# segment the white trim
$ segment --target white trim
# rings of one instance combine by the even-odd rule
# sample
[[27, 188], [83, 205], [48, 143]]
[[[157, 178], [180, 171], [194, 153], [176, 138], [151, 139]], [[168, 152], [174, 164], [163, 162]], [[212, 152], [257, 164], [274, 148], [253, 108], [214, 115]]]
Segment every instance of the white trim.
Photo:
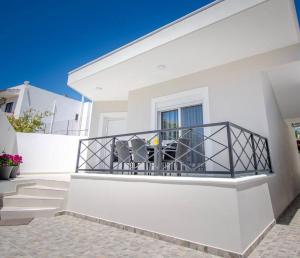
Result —
[[99, 131], [99, 135], [101, 136], [105, 136], [105, 123], [106, 125], [109, 120], [117, 120], [121, 119], [127, 121], [127, 112], [110, 112], [106, 113], [101, 113], [99, 119], [99, 127], [98, 125]]
[[[198, 88], [190, 90], [180, 92], [173, 94], [152, 99], [151, 116], [151, 129], [154, 130], [159, 129], [158, 116], [158, 112], [163, 111], [170, 110], [186, 106], [198, 105], [202, 105], [203, 119], [203, 124], [207, 124], [210, 123], [209, 112], [209, 102], [208, 87], [201, 87], [203, 88]], [[211, 158], [212, 152], [212, 145], [205, 141], [205, 151], [207, 156]], [[204, 130], [204, 135], [210, 135], [211, 129], [207, 126]], [[206, 166], [208, 170], [212, 170], [212, 163]]]
[[133, 176], [131, 175], [109, 174], [89, 174], [87, 173], [77, 174], [71, 173], [71, 179], [82, 179], [105, 180], [121, 181], [134, 182], [150, 182], [161, 183], [165, 184], [168, 183], [173, 184], [196, 185], [203, 185], [221, 187], [231, 187], [239, 189], [244, 189], [248, 187], [252, 187], [255, 185], [259, 185], [273, 180], [275, 175], [264, 175], [266, 174], [248, 176], [237, 178], [228, 178], [196, 177], [176, 177], [168, 176], [170, 177], [162, 176], [151, 176], [137, 175]]
[[199, 88], [191, 90], [181, 92], [173, 94], [152, 99], [151, 116], [151, 130], [159, 129], [158, 126], [158, 115], [157, 117], [158, 112], [163, 111], [175, 109], [185, 106], [197, 105], [202, 104], [203, 114], [203, 123], [205, 124], [209, 123], [209, 106], [208, 87], [202, 87], [204, 88]]

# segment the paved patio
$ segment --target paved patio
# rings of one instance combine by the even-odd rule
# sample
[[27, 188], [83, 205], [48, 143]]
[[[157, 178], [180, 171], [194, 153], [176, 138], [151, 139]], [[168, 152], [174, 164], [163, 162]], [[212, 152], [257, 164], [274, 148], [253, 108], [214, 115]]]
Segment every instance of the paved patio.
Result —
[[283, 214], [282, 214], [277, 223], [258, 246], [250, 256], [250, 258], [293, 258], [300, 257], [300, 194]]
[[[130, 232], [69, 216], [64, 215], [62, 216], [47, 218], [40, 218], [33, 220], [30, 224], [23, 226], [4, 226], [0, 227], [0, 257], [27, 257], [42, 258], [49, 257], [53, 258], [60, 257], [78, 257], [82, 258], [87, 257], [143, 257], [148, 258], [153, 257], [157, 258], [164, 257], [187, 257], [191, 258], [195, 257], [217, 257], [205, 253]], [[252, 258], [287, 258], [300, 257], [300, 195], [281, 217], [278, 222], [250, 256]]]
[[30, 224], [23, 226], [4, 226], [0, 227], [0, 257], [26, 257], [43, 258], [47, 257], [51, 258], [64, 257], [78, 257], [82, 258], [87, 257], [130, 257], [132, 258], [137, 257], [154, 258], [167, 257], [212, 258], [216, 256], [162, 241], [111, 227], [69, 216], [64, 215], [50, 218], [40, 218], [33, 220]]

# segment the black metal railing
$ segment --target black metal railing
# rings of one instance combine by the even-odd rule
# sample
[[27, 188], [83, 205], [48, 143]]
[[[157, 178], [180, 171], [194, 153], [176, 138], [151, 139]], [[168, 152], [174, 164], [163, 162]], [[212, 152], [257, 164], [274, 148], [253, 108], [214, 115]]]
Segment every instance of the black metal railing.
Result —
[[101, 137], [81, 139], [79, 143], [76, 172], [102, 173], [121, 174], [134, 174], [172, 176], [198, 176], [233, 177], [263, 173], [272, 173], [272, 171], [269, 148], [267, 138], [246, 129], [230, 122], [222, 122], [189, 127], [158, 130]]

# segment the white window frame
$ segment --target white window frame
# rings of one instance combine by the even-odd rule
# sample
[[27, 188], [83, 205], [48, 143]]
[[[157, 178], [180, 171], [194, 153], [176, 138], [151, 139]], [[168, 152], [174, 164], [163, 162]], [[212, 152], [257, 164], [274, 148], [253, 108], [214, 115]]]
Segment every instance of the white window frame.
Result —
[[199, 88], [191, 90], [181, 92], [173, 94], [152, 99], [151, 126], [151, 130], [161, 129], [161, 122], [160, 116], [161, 112], [178, 109], [179, 128], [181, 125], [181, 108], [185, 107], [198, 105], [202, 105], [203, 119], [203, 124], [209, 123], [209, 107], [208, 90], [207, 86], [202, 88]]
[[[202, 105], [203, 119], [203, 124], [210, 124], [209, 109], [209, 100], [208, 87], [201, 87], [203, 88], [198, 88], [190, 90], [180, 92], [173, 94], [152, 99], [151, 116], [151, 129], [156, 130], [160, 129], [160, 112], [171, 110], [178, 108], [180, 111], [180, 108], [190, 106], [198, 105]], [[205, 144], [205, 152], [208, 157], [211, 157], [212, 151], [212, 145], [207, 142]], [[204, 135], [210, 135], [211, 131], [209, 127], [204, 127]], [[213, 164], [207, 165], [207, 170], [212, 170]], [[179, 123], [181, 123], [181, 118], [179, 113], [178, 115]]]

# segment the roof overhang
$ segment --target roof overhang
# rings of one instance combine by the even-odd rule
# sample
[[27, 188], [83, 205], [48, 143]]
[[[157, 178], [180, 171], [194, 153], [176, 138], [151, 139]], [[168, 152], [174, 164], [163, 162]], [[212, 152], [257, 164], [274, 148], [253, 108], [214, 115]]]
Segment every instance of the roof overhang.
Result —
[[146, 36], [70, 72], [68, 78], [68, 85], [85, 96], [92, 100], [120, 100], [127, 99], [129, 91], [176, 78], [231, 62], [291, 45], [299, 42], [299, 28], [294, 4], [294, 0], [224, 0], [217, 1], [210, 5], [196, 11]]

